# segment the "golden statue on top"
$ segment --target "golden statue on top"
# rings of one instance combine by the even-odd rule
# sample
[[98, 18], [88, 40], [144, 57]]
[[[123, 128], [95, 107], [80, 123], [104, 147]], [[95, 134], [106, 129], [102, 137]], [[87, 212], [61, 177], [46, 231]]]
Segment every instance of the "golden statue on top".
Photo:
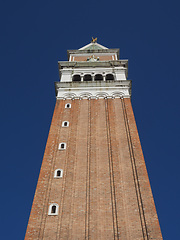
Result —
[[97, 42], [97, 38], [93, 38], [92, 36], [92, 41], [90, 42], [95, 43]]

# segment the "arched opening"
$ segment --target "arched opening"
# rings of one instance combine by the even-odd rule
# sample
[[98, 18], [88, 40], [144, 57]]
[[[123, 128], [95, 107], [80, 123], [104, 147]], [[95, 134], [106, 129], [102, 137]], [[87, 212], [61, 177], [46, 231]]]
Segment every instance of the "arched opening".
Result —
[[48, 212], [48, 215], [58, 215], [58, 213], [59, 205], [55, 203], [51, 203], [53, 204], [50, 204]]
[[103, 76], [100, 74], [96, 74], [95, 77], [95, 81], [103, 81]]
[[65, 106], [65, 108], [71, 108], [71, 104], [69, 103], [68, 102]]
[[69, 126], [69, 122], [68, 121], [64, 121], [62, 124], [62, 127], [68, 127]]
[[80, 75], [77, 75], [77, 74], [73, 76], [72, 81], [77, 81], [77, 82], [81, 81], [81, 79]]
[[106, 80], [114, 80], [114, 78], [113, 74], [107, 74], [106, 76]]
[[51, 213], [56, 213], [56, 206], [54, 204], [51, 209]]
[[65, 150], [66, 148], [66, 143], [61, 143], [60, 142], [59, 147], [58, 149], [61, 150]]
[[61, 169], [56, 169], [54, 173], [54, 178], [62, 178], [63, 174], [63, 170]]
[[92, 81], [92, 76], [90, 74], [86, 74], [85, 76], [84, 74], [83, 81]]

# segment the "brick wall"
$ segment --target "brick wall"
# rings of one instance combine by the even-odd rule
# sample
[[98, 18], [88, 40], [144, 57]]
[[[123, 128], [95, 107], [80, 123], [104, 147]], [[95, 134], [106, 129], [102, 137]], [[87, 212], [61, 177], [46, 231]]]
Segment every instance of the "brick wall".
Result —
[[[161, 233], [142, 152], [130, 99], [119, 99], [115, 99], [81, 100], [57, 100], [47, 143], [34, 199], [25, 238], [26, 240], [47, 239], [93, 239], [130, 239], [134, 240], [145, 239], [162, 239]], [[59, 211], [57, 216], [48, 216], [48, 208], [51, 203], [57, 203], [59, 206]], [[54, 171], [59, 168], [63, 170], [63, 178], [54, 178]], [[66, 150], [58, 151], [58, 146], [60, 142], [65, 142], [67, 146]], [[63, 129], [62, 124], [63, 121], [69, 121], [69, 127]], [[70, 109], [65, 108], [65, 103], [71, 103], [72, 105]]]
[[[115, 55], [107, 55], [101, 56], [103, 55], [98, 55], [99, 59], [99, 61], [105, 61], [112, 60], [110, 61], [115, 60], [116, 60], [116, 59]], [[91, 52], [89, 55], [85, 56], [75, 56], [73, 59], [73, 61], [87, 61], [87, 58], [89, 58], [93, 56], [93, 55]], [[96, 55], [95, 58], [97, 57]]]

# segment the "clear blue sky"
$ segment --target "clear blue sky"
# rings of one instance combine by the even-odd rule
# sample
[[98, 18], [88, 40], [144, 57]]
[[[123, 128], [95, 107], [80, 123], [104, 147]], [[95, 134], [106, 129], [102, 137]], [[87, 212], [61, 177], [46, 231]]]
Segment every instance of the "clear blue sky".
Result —
[[179, 174], [180, 162], [179, 152], [180, 122], [179, 98], [180, 80], [180, 16], [179, 12], [180, 6], [179, 1], [156, 0], [148, 1], [121, 1], [117, 0], [107, 1], [48, 1], [44, 0], [36, 1], [9, 0], [0, 2], [0, 68], [0, 102], [1, 116], [0, 120], [1, 134], [1, 171], [0, 175], [1, 191], [1, 205], [0, 240], [20, 240], [24, 238], [29, 215], [40, 168], [50, 124], [55, 102], [54, 82], [59, 80], [57, 60], [67, 60], [66, 49], [77, 49], [89, 43], [92, 36], [97, 37], [99, 43], [109, 48], [120, 48], [120, 58], [129, 60], [129, 77], [132, 81], [132, 101], [141, 141], [163, 235], [164, 239], [175, 240], [180, 238], [179, 224], [180, 206], [180, 178]]

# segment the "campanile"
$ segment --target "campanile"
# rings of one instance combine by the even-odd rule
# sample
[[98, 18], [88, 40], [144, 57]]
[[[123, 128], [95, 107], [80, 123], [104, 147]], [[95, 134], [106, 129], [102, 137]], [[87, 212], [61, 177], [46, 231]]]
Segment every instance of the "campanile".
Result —
[[135, 121], [131, 103], [131, 81], [127, 80], [128, 68], [128, 60], [119, 60], [119, 49], [109, 49], [97, 43], [95, 38], [91, 43], [77, 50], [68, 50], [68, 61], [58, 61], [60, 81], [55, 83], [56, 97], [56, 103], [40, 173], [25, 238], [27, 240], [68, 240], [88, 239], [95, 240], [110, 240], [114, 239], [129, 240], [139, 240], [162, 239], [161, 232], [152, 194], [148, 176]]

